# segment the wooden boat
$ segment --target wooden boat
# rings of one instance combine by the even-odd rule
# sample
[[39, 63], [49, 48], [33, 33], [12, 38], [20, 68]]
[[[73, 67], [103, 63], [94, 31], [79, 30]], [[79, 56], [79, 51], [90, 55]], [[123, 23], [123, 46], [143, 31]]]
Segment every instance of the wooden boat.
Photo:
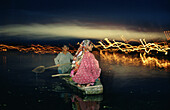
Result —
[[88, 95], [101, 94], [103, 93], [103, 85], [102, 85], [100, 80], [98, 80], [93, 84], [95, 85], [86, 87], [82, 85], [82, 87], [78, 87], [74, 81], [73, 82], [70, 76], [67, 76], [70, 74], [62, 74], [64, 75], [60, 74], [62, 75], [52, 75], [52, 77], [60, 76], [58, 77], [63, 80], [74, 92], [80, 93], [84, 95]]

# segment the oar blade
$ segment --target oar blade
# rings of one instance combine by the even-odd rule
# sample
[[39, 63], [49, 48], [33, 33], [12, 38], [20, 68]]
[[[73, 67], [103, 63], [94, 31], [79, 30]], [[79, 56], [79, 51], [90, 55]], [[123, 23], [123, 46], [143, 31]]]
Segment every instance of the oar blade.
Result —
[[40, 66], [36, 67], [36, 68], [32, 70], [32, 72], [39, 73], [41, 73], [45, 71], [45, 66]]

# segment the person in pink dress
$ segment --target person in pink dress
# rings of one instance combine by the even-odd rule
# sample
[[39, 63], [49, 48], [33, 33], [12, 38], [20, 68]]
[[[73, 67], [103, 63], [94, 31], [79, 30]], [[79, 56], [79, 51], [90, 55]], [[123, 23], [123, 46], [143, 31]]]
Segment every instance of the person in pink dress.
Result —
[[89, 40], [83, 40], [73, 59], [72, 65], [72, 69], [71, 74], [72, 80], [78, 84], [78, 85], [76, 86], [81, 87], [82, 84], [86, 84], [86, 86], [88, 86], [93, 85], [96, 80], [100, 77], [101, 69], [99, 68], [99, 64], [97, 60], [96, 61], [95, 56], [89, 51], [92, 51], [93, 46], [91, 41]]

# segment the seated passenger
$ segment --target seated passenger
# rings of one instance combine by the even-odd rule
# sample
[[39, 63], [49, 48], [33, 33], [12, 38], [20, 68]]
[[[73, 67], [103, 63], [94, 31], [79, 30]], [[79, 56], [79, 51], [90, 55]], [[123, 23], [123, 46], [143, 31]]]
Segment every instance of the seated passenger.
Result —
[[80, 46], [75, 55], [73, 59], [72, 65], [72, 69], [71, 73], [72, 79], [74, 82], [78, 83], [77, 87], [81, 87], [81, 84], [86, 84], [86, 86], [88, 86], [93, 85], [97, 78], [98, 79], [100, 77], [101, 69], [99, 68], [99, 64], [97, 60], [95, 59], [94, 55], [90, 52], [88, 51], [92, 51], [93, 46], [91, 41], [89, 40], [83, 40], [83, 41], [80, 45]]

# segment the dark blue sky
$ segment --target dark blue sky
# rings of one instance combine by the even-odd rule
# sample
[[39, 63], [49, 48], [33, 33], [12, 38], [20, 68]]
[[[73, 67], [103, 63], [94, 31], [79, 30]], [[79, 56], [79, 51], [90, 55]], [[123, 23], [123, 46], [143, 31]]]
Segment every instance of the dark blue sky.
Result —
[[[13, 26], [13, 28], [19, 25], [20, 27], [35, 24], [46, 26], [46, 24], [65, 24], [64, 26], [71, 23], [76, 25], [90, 28], [94, 29], [121, 29], [134, 31], [141, 32], [162, 32], [166, 30], [170, 30], [170, 0], [5, 0], [1, 2], [0, 7], [1, 16], [0, 19], [0, 36], [20, 36], [20, 34], [14, 35], [16, 34], [7, 34], [9, 27]], [[93, 37], [93, 34], [88, 35]], [[26, 35], [22, 33], [21, 36]], [[69, 34], [73, 37], [75, 35]], [[62, 35], [67, 37], [68, 35]], [[59, 34], [56, 35], [60, 36]]]
[[148, 22], [152, 24], [163, 25], [168, 25], [170, 22], [170, 1], [166, 0], [129, 0], [101, 0], [103, 1], [97, 0], [43, 0], [4, 0], [5, 2], [1, 4], [1, 16], [2, 14], [1, 20], [3, 20], [4, 21], [0, 23], [2, 24], [17, 23], [29, 23], [38, 22], [42, 23], [57, 22], [53, 19], [58, 17], [58, 20], [63, 19], [67, 20], [70, 19], [75, 19], [83, 21], [92, 22], [105, 22], [121, 24], [130, 24], [134, 25], [138, 23], [136, 22], [142, 23], [146, 23]]

